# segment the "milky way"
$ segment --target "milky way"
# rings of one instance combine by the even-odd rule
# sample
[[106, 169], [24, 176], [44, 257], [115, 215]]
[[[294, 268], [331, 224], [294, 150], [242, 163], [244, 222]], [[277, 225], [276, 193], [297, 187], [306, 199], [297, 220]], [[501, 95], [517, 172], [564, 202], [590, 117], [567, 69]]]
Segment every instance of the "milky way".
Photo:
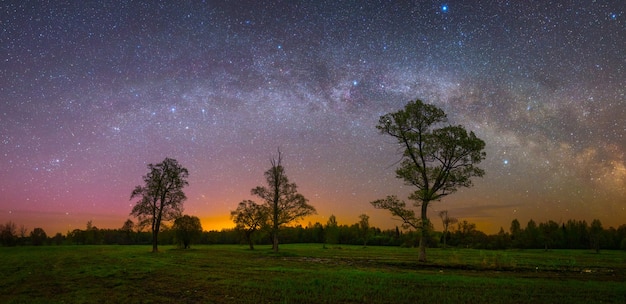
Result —
[[579, 1], [575, 6], [557, 1], [414, 1], [325, 1], [194, 1], [190, 3], [143, 1], [50, 2], [45, 4], [12, 1], [0, 4], [0, 221], [44, 228], [49, 233], [81, 228], [90, 220], [101, 229], [121, 227], [132, 207], [130, 192], [146, 172], [146, 165], [172, 156], [191, 172], [184, 212], [200, 217], [206, 230], [233, 226], [228, 217], [239, 201], [251, 198], [250, 189], [261, 184], [270, 159], [280, 147], [288, 175], [319, 213], [303, 222], [325, 221], [332, 213], [345, 224], [357, 223], [359, 214], [369, 214], [373, 225], [389, 228], [398, 224], [386, 212], [373, 209], [369, 202], [394, 193], [404, 198], [413, 190], [395, 177], [394, 169], [401, 156], [393, 140], [378, 133], [375, 127], [380, 115], [397, 110], [417, 98], [445, 109], [451, 123], [463, 125], [487, 142], [486, 177], [475, 180], [475, 185], [433, 204], [431, 216], [446, 208], [452, 216], [475, 222], [488, 233], [509, 225], [512, 219], [534, 220], [600, 219], [606, 227], [623, 224], [626, 217], [626, 68], [626, 9], [623, 1]]

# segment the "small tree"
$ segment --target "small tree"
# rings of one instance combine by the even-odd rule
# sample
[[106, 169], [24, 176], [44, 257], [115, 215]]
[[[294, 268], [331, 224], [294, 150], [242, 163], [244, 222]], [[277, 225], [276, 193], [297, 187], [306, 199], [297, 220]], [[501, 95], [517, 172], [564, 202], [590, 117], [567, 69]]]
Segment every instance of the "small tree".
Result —
[[231, 211], [231, 218], [236, 225], [236, 229], [243, 232], [251, 250], [254, 250], [254, 242], [252, 237], [255, 232], [265, 225], [267, 218], [267, 210], [264, 206], [257, 204], [251, 200], [245, 200], [240, 202], [236, 210]]
[[514, 248], [518, 248], [518, 249], [522, 247], [522, 230], [520, 222], [516, 219], [514, 219], [511, 223], [509, 230], [511, 236], [512, 246]]
[[177, 243], [178, 242], [179, 246], [185, 249], [189, 248], [191, 243], [197, 241], [201, 237], [202, 233], [202, 228], [200, 220], [198, 217], [186, 215], [184, 215], [175, 220], [172, 228], [175, 233]]
[[363, 246], [366, 247], [369, 238], [370, 232], [369, 216], [365, 214], [361, 214], [359, 217], [359, 222], [358, 224], [360, 236], [362, 237], [363, 241]]
[[542, 242], [544, 246], [544, 251], [548, 251], [549, 247], [553, 246], [557, 238], [557, 234], [560, 232], [559, 225], [555, 222], [551, 220], [545, 223], [540, 223], [539, 226], [540, 235], [539, 237]]
[[60, 232], [57, 232], [53, 238], [53, 240], [56, 245], [60, 245], [64, 243], [63, 242], [65, 238]]
[[448, 247], [447, 246], [447, 239], [449, 232], [448, 228], [450, 224], [454, 224], [458, 222], [458, 219], [457, 219], [453, 217], [449, 217], [448, 210], [443, 210], [439, 212], [439, 217], [441, 218], [443, 226], [443, 238], [444, 248]]
[[454, 236], [459, 245], [466, 246], [464, 247], [469, 247], [478, 243], [477, 237], [480, 233], [476, 228], [476, 224], [466, 221], [468, 220], [458, 221], [456, 230]]
[[533, 219], [530, 219], [526, 227], [523, 231], [522, 236], [523, 236], [523, 240], [524, 248], [530, 249], [533, 248], [539, 248], [539, 245], [540, 231], [536, 223]]
[[278, 233], [281, 226], [285, 225], [309, 215], [316, 214], [315, 208], [307, 203], [308, 201], [305, 197], [297, 192], [297, 184], [289, 182], [282, 164], [282, 156], [279, 149], [277, 158], [270, 159], [271, 164], [271, 168], [264, 173], [268, 187], [259, 186], [251, 190], [251, 193], [263, 199], [264, 205], [268, 212], [268, 221], [270, 225], [273, 247], [274, 252], [278, 252]]
[[589, 235], [589, 237], [591, 244], [590, 244], [593, 250], [594, 249], [596, 253], [600, 253], [600, 247], [602, 235], [604, 229], [603, 229], [601, 221], [597, 219], [594, 219], [591, 224], [589, 230], [590, 237]]
[[19, 233], [18, 244], [21, 245], [25, 244], [27, 240], [28, 234], [28, 230], [24, 225], [20, 225], [19, 229]]
[[183, 191], [183, 187], [188, 185], [187, 179], [189, 174], [187, 169], [181, 166], [175, 159], [165, 158], [164, 161], [155, 165], [151, 164], [148, 165], [148, 174], [143, 177], [144, 185], [135, 187], [131, 194], [131, 200], [134, 198], [139, 198], [132, 210], [131, 215], [136, 216], [139, 220], [139, 226], [151, 226], [152, 238], [153, 252], [158, 252], [158, 234], [161, 228], [162, 221], [168, 221], [173, 220], [181, 216], [183, 208], [183, 203], [186, 197]]
[[47, 236], [45, 232], [42, 228], [35, 228], [30, 234], [32, 245], [37, 246], [43, 245], [47, 240]]
[[0, 243], [4, 246], [14, 246], [17, 244], [17, 240], [18, 240], [16, 232], [17, 232], [15, 223], [11, 222], [13, 221], [9, 221], [4, 225], [0, 224]]
[[339, 239], [339, 226], [337, 222], [336, 218], [333, 214], [328, 218], [324, 231], [325, 231], [324, 238], [324, 249], [326, 244], [337, 244]]
[[[377, 201], [371, 203], [377, 208], [387, 209], [394, 213], [412, 217], [411, 221], [421, 232], [418, 261], [426, 262], [426, 245], [429, 223], [427, 211], [429, 204], [457, 191], [459, 187], [472, 187], [471, 177], [482, 177], [485, 171], [475, 166], [485, 158], [485, 142], [480, 139], [472, 132], [468, 133], [462, 126], [447, 125], [447, 117], [444, 111], [432, 105], [424, 104], [420, 99], [407, 104], [403, 110], [381, 116], [377, 128], [382, 134], [390, 135], [396, 139], [398, 144], [404, 151], [400, 165], [396, 171], [396, 176], [417, 189], [408, 197], [415, 202], [414, 206], [420, 208], [420, 217], [416, 218], [413, 212], [398, 204], [391, 204], [389, 209]], [[403, 210], [392, 210], [399, 208]]]
[[102, 242], [102, 237], [100, 231], [97, 227], [93, 225], [93, 221], [89, 220], [86, 225], [86, 229], [83, 233], [83, 234], [85, 238], [85, 244], [92, 245], [97, 244], [101, 244]]
[[134, 231], [135, 227], [135, 223], [131, 220], [127, 219], [124, 223], [121, 229], [120, 229], [124, 236], [124, 243], [129, 244], [131, 244], [135, 242], [135, 236], [134, 238], [135, 233]]

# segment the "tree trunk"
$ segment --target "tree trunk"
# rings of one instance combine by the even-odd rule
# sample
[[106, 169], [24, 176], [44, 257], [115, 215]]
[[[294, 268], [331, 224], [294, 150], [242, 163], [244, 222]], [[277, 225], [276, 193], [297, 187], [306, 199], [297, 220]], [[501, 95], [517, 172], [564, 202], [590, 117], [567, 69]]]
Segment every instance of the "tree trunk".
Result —
[[152, 252], [154, 253], [158, 252], [158, 228], [154, 230], [153, 229], [152, 238]]
[[153, 225], [153, 229], [152, 234], [153, 235], [152, 244], [153, 245], [152, 252], [154, 253], [158, 252], [158, 235], [160, 228], [161, 214], [160, 211]]
[[248, 240], [250, 250], [254, 250], [254, 246], [252, 236], [253, 231], [249, 230], [246, 230], [245, 235], [247, 242]]
[[278, 252], [278, 248], [279, 244], [278, 239], [278, 235], [276, 231], [273, 235], [273, 248], [274, 252]]
[[[273, 219], [272, 238], [273, 238], [272, 243], [273, 247], [272, 248], [274, 252], [278, 252], [278, 231], [279, 227], [278, 220], [278, 212], [279, 214], [278, 205], [278, 198], [275, 198], [274, 209]], [[278, 189], [275, 190], [278, 191]]]
[[426, 248], [425, 233], [425, 229], [422, 228], [421, 238], [420, 239], [419, 246], [419, 250], [418, 261], [421, 262], [426, 262]]
[[419, 245], [419, 249], [418, 262], [427, 262], [426, 253], [426, 245], [428, 234], [428, 222], [427, 213], [428, 201], [423, 201], [421, 208], [421, 220], [422, 224], [421, 231], [421, 235]]

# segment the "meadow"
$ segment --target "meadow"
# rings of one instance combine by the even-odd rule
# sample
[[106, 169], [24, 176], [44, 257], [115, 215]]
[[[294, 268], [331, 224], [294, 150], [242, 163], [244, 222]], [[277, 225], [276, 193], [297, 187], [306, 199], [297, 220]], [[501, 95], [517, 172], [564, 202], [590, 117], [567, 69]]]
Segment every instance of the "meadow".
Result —
[[149, 246], [118, 246], [112, 245], [80, 246], [0, 247], [0, 303], [626, 303], [626, 251], [603, 251], [598, 254], [588, 250], [522, 250], [493, 251], [466, 249], [428, 249], [429, 263], [417, 263], [417, 249], [393, 247], [331, 246], [325, 249], [319, 244], [281, 244], [280, 253], [273, 253], [268, 246], [259, 246], [254, 252], [240, 245], [203, 245], [184, 250], [169, 246], [160, 247], [160, 253], [152, 254]]

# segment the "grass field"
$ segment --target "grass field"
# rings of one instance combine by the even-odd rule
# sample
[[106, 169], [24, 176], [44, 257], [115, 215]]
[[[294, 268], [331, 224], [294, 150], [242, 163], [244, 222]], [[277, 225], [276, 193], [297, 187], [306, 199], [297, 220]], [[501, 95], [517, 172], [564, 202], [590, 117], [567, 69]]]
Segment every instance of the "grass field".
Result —
[[416, 248], [342, 246], [325, 249], [319, 244], [281, 245], [281, 252], [274, 255], [266, 245], [250, 252], [245, 246], [216, 245], [196, 246], [188, 251], [165, 246], [160, 253], [152, 254], [148, 246], [61, 246], [0, 248], [0, 303], [626, 303], [626, 251], [603, 251], [599, 254], [581, 250], [561, 250], [489, 251], [465, 249], [428, 249], [430, 263], [418, 263]]

